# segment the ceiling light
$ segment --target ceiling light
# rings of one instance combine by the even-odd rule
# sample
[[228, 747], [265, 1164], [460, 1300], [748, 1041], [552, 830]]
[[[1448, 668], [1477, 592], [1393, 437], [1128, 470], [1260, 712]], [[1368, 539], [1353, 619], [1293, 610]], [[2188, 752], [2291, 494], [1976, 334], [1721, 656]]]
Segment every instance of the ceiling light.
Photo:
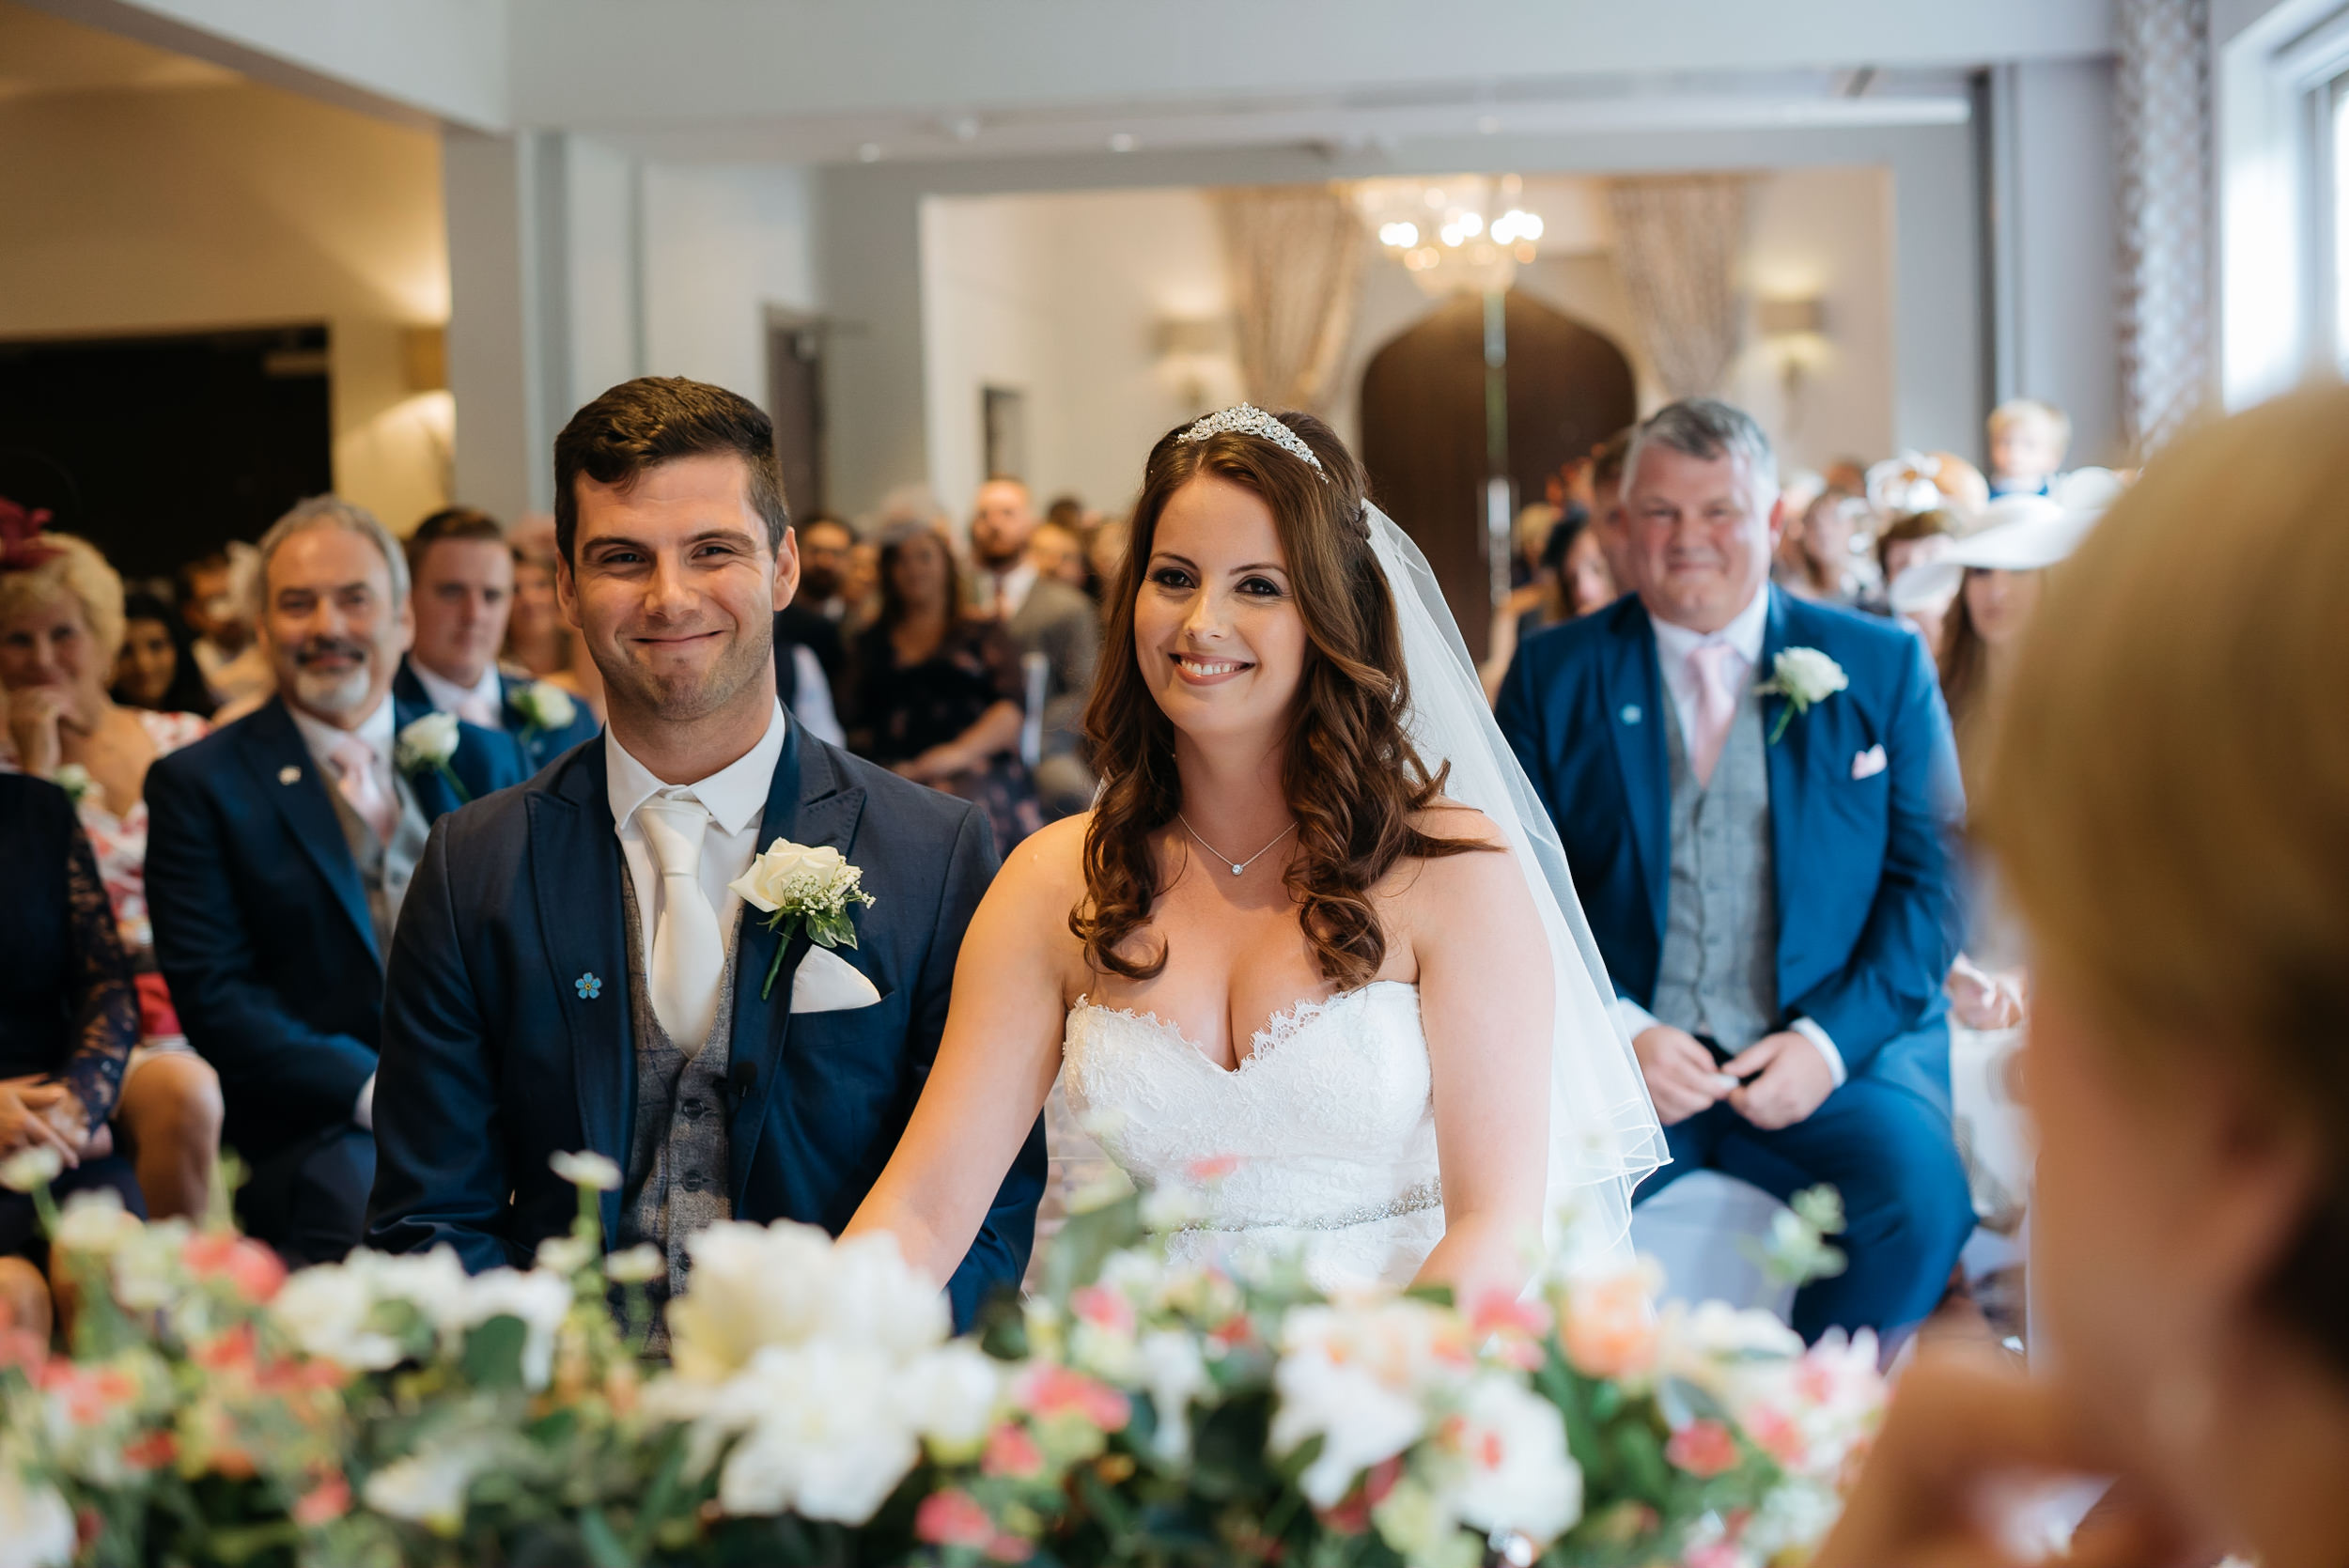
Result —
[[857, 154], [860, 162], [868, 163], [880, 161], [884, 154], [884, 149], [880, 144], [874, 142], [865, 142], [859, 147]]
[[1138, 138], [1131, 133], [1121, 132], [1112, 135], [1107, 143], [1111, 151], [1120, 153], [1130, 152], [1138, 147]]
[[1419, 231], [1415, 224], [1406, 221], [1384, 224], [1378, 230], [1378, 238], [1383, 244], [1399, 249], [1410, 249], [1418, 244]]

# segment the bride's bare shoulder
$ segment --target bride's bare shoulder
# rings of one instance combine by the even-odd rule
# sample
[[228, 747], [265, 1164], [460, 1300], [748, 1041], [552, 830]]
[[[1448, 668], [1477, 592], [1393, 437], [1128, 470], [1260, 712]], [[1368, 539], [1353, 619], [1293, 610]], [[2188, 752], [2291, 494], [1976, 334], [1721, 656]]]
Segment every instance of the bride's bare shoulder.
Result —
[[1502, 831], [1486, 813], [1440, 797], [1411, 816], [1410, 826], [1428, 837], [1476, 846], [1466, 851], [1407, 859], [1390, 875], [1392, 893], [1408, 910], [1476, 924], [1496, 913], [1514, 919], [1525, 886]]
[[1439, 797], [1426, 807], [1410, 815], [1410, 826], [1419, 832], [1434, 838], [1476, 843], [1494, 849], [1506, 850], [1507, 846], [1501, 829], [1483, 812], [1445, 797]]
[[1066, 905], [1083, 893], [1083, 846], [1093, 814], [1086, 812], [1051, 822], [1016, 845], [1005, 858], [990, 892], [990, 897], [999, 892], [1024, 904], [1045, 900]]

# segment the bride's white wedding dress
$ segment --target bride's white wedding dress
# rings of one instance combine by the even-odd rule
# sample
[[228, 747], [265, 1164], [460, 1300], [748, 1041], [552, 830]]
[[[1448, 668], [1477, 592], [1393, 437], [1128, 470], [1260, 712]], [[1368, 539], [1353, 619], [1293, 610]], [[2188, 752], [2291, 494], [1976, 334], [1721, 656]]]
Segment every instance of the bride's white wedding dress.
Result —
[[1167, 1238], [1175, 1261], [1219, 1261], [1240, 1269], [1295, 1252], [1316, 1289], [1407, 1285], [1444, 1233], [1426, 1043], [1415, 985], [1382, 980], [1319, 1002], [1304, 1002], [1272, 1017], [1235, 1069], [1218, 1066], [1169, 1022], [1152, 1014], [1103, 1007], [1081, 999], [1066, 1017], [1061, 1087], [1069, 1113], [1139, 1188], [1185, 1189], [1195, 1197], [1195, 1219]]

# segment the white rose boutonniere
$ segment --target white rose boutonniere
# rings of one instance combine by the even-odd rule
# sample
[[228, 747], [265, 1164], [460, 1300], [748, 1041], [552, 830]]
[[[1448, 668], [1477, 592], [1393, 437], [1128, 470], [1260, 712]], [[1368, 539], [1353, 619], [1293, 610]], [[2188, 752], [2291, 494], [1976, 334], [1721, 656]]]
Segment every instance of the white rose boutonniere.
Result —
[[65, 792], [76, 808], [98, 791], [98, 785], [86, 768], [79, 764], [64, 764], [51, 777], [51, 782]]
[[1841, 666], [1824, 652], [1808, 646], [1784, 649], [1776, 655], [1771, 676], [1756, 686], [1757, 694], [1781, 696], [1786, 701], [1768, 739], [1775, 745], [1781, 737], [1792, 719], [1806, 712], [1812, 706], [1848, 688], [1848, 677]]
[[537, 680], [518, 691], [511, 698], [511, 706], [525, 722], [524, 739], [568, 727], [575, 720], [577, 711], [574, 700], [568, 693], [548, 681]]
[[778, 837], [729, 888], [750, 905], [768, 914], [767, 926], [781, 935], [760, 995], [767, 1000], [779, 970], [784, 949], [803, 925], [811, 941], [823, 947], [857, 947], [857, 939], [849, 911], [852, 907], [871, 907], [877, 899], [861, 889], [861, 868], [849, 863], [836, 847], [800, 846]]
[[461, 802], [470, 800], [470, 795], [450, 766], [459, 742], [459, 720], [453, 714], [434, 711], [415, 720], [398, 731], [395, 751], [395, 766], [403, 773], [412, 777], [423, 772], [439, 772]]

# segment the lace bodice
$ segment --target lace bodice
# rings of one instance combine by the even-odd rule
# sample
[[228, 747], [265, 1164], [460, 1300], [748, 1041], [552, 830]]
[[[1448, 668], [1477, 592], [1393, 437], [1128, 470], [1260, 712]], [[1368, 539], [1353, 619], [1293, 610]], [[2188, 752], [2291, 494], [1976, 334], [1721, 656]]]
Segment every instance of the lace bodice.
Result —
[[1101, 1007], [1081, 999], [1066, 1017], [1061, 1087], [1070, 1112], [1138, 1186], [1194, 1188], [1205, 1214], [1173, 1239], [1177, 1257], [1218, 1256], [1237, 1264], [1296, 1248], [1320, 1288], [1408, 1283], [1443, 1232], [1428, 1063], [1417, 988], [1406, 982], [1377, 982], [1323, 1001], [1301, 1004], [1272, 1018], [1237, 1068], [1219, 1068], [1170, 1023], [1153, 1015]]

